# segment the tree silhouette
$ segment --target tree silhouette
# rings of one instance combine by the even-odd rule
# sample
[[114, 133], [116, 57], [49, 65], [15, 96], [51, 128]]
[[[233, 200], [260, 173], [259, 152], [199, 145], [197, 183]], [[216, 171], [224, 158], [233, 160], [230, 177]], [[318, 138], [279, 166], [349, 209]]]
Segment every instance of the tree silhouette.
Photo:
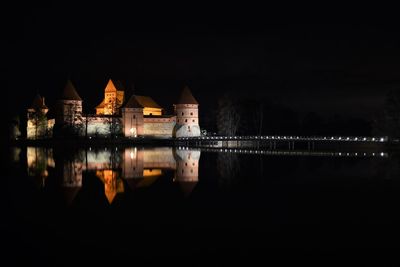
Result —
[[377, 114], [373, 121], [372, 127], [374, 135], [383, 135], [393, 137], [400, 137], [400, 89], [393, 89], [388, 92], [385, 99], [384, 106], [381, 112]]
[[217, 124], [218, 134], [223, 135], [233, 136], [237, 133], [239, 126], [241, 118], [238, 103], [234, 99], [229, 93], [225, 93], [219, 100], [218, 103], [217, 120]]

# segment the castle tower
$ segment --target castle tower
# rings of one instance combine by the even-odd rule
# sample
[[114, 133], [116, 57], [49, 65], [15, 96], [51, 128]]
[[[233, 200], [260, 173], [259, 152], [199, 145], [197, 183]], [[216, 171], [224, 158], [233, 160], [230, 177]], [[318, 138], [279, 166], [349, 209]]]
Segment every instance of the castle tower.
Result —
[[125, 137], [135, 137], [143, 135], [144, 131], [144, 126], [143, 107], [136, 99], [133, 94], [121, 110], [122, 110], [123, 133]]
[[78, 94], [74, 86], [70, 80], [68, 80], [65, 86], [60, 100], [58, 104], [58, 109], [56, 117], [56, 124], [62, 127], [70, 127], [73, 129], [78, 129], [83, 126], [82, 109], [82, 99]]
[[198, 108], [199, 104], [193, 96], [189, 88], [185, 86], [179, 99], [178, 103], [174, 105], [177, 117], [174, 132], [174, 137], [193, 137], [201, 135], [199, 124], [198, 113]]
[[104, 91], [104, 98], [100, 104], [96, 107], [96, 114], [99, 115], [111, 115], [120, 114], [119, 109], [122, 105], [124, 101], [124, 88], [121, 82], [117, 80], [118, 81], [112, 81], [114, 80], [110, 79], [109, 80]]
[[184, 194], [187, 196], [192, 192], [198, 181], [198, 177], [199, 175], [198, 171], [199, 167], [200, 150], [176, 150], [175, 152], [176, 168], [176, 172], [175, 176], [174, 181], [179, 183]]
[[49, 109], [45, 104], [45, 99], [38, 94], [37, 94], [33, 101], [31, 105], [27, 110], [27, 139], [39, 139], [45, 137], [47, 132], [47, 119], [46, 115]]

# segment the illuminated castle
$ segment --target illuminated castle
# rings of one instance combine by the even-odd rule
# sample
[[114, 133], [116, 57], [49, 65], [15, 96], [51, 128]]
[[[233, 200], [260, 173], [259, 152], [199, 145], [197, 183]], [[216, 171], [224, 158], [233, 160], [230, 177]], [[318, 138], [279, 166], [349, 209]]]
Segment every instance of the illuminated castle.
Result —
[[198, 103], [187, 86], [183, 90], [180, 98], [174, 105], [174, 114], [165, 114], [164, 109], [149, 96], [132, 95], [127, 99], [122, 84], [118, 81], [114, 81], [110, 79], [107, 84], [104, 90], [104, 98], [99, 105], [95, 107], [96, 114], [84, 114], [82, 110], [82, 99], [77, 92], [72, 82], [68, 80], [65, 86], [60, 99], [55, 110], [55, 119], [49, 120], [46, 116], [48, 109], [44, 102], [44, 98], [37, 96], [34, 101], [28, 112], [27, 139], [39, 139], [52, 136], [54, 127], [54, 133], [63, 136], [73, 135], [77, 136], [94, 137], [100, 137], [119, 136], [131, 138], [142, 137], [166, 138], [181, 137], [200, 136], [200, 131], [198, 115]]

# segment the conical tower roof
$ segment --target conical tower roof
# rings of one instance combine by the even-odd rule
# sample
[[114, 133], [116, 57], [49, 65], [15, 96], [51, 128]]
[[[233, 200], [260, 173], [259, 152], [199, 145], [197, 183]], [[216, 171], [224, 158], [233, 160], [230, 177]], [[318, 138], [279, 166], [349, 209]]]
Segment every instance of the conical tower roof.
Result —
[[68, 80], [64, 88], [62, 95], [62, 100], [77, 100], [82, 101], [81, 97], [78, 94], [74, 86], [70, 80]]
[[197, 185], [197, 181], [193, 182], [183, 181], [178, 183], [185, 197], [188, 197], [192, 192], [196, 186]]
[[188, 86], [185, 86], [182, 92], [179, 100], [177, 104], [198, 104], [197, 100], [194, 98]]
[[42, 109], [47, 109], [49, 108], [45, 105], [44, 100], [39, 94], [37, 94], [34, 99], [32, 103], [30, 108], [37, 110]]

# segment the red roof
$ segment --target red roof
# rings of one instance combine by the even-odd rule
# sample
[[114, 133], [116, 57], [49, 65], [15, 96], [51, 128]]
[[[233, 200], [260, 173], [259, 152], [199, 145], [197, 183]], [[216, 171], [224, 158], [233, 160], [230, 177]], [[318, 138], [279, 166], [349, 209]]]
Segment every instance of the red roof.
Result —
[[44, 97], [43, 99], [39, 94], [37, 94], [34, 99], [32, 103], [30, 108], [37, 110], [42, 109], [47, 109], [49, 108], [45, 105], [44, 101]]
[[82, 101], [82, 100], [78, 94], [74, 86], [70, 80], [68, 80], [67, 83], [64, 88], [62, 96], [62, 100], [77, 100]]
[[179, 100], [177, 104], [198, 104], [197, 100], [194, 98], [188, 86], [185, 86], [182, 92]]

